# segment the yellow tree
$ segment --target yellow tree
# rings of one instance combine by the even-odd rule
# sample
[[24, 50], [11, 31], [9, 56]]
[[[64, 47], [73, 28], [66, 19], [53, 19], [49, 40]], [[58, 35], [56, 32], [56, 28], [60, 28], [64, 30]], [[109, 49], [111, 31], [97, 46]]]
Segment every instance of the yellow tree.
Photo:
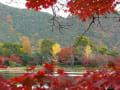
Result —
[[85, 48], [85, 52], [84, 53], [87, 58], [91, 55], [92, 51], [91, 47], [89, 46], [91, 45], [87, 45]]
[[29, 53], [32, 53], [32, 48], [31, 47], [29, 38], [27, 36], [23, 36], [19, 39], [23, 42], [22, 46], [21, 51]]
[[53, 61], [56, 61], [56, 55], [59, 51], [60, 53], [61, 48], [59, 44], [55, 43], [52, 47], [52, 49]]
[[4, 44], [2, 43], [0, 43], [0, 47], [3, 47]]

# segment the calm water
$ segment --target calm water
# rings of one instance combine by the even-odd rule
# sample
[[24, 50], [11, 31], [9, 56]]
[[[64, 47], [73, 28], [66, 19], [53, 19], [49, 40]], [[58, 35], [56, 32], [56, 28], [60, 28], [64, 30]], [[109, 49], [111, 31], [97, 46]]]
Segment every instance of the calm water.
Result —
[[[5, 79], [9, 80], [15, 77], [18, 77], [23, 75], [25, 73], [16, 73], [12, 72], [14, 73], [6, 72], [0, 72], [0, 76], [1, 74]], [[68, 75], [72, 76], [72, 77], [81, 75], [85, 72], [80, 71], [82, 72], [65, 72], [69, 74]]]
[[9, 73], [3, 72], [1, 73], [0, 72], [0, 76], [1, 74], [3, 77], [8, 80], [14, 78], [16, 75], [16, 77], [21, 76], [25, 73]]

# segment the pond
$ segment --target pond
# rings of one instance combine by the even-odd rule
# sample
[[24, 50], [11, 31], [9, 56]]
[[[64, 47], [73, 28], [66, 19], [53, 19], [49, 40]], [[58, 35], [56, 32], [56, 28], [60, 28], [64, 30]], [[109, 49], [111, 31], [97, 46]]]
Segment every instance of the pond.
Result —
[[1, 74], [5, 79], [9, 80], [15, 77], [18, 77], [23, 75], [25, 73], [16, 73], [4, 72], [0, 72], [0, 76]]
[[[12, 72], [13, 73], [9, 72], [0, 72], [0, 76], [1, 74], [5, 79], [9, 80], [15, 77], [18, 77], [23, 75], [25, 73], [20, 73], [14, 72], [16, 73]], [[86, 72], [82, 71], [79, 71], [81, 72], [64, 72], [69, 74], [68, 75], [72, 77], [76, 76], [80, 76], [84, 73]], [[54, 74], [54, 76], [57, 76], [58, 75], [55, 71]]]

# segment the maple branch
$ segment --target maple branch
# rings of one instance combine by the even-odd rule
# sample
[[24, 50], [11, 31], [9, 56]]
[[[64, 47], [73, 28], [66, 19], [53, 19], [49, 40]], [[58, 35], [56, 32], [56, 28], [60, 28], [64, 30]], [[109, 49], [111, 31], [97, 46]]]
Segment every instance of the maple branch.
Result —
[[105, 31], [102, 25], [98, 14], [97, 21], [98, 19], [98, 26], [99, 24], [101, 28], [105, 33], [106, 31], [106, 29]]
[[51, 18], [52, 22], [52, 27], [51, 31], [53, 32], [55, 24], [55, 21], [54, 23], [56, 16], [56, 15], [55, 11], [53, 7], [51, 7], [53, 13], [53, 17]]
[[[101, 17], [103, 16], [99, 17], [100, 18], [120, 18], [120, 15], [119, 17], [115, 16], [111, 16], [107, 17], [109, 16]], [[99, 18], [97, 17], [96, 17], [94, 18]]]
[[[69, 24], [61, 22], [61, 19], [62, 21], [63, 17], [59, 16], [56, 15], [55, 8], [53, 7], [51, 7], [53, 15], [53, 16], [50, 20], [52, 21], [52, 25], [51, 23], [52, 28], [51, 31], [53, 32], [54, 31], [54, 27], [57, 26], [58, 26], [58, 29], [60, 33], [62, 33], [61, 30], [62, 29], [70, 29], [65, 26], [71, 26], [73, 24]], [[64, 21], [64, 20], [63, 19], [63, 21]]]
[[95, 19], [97, 18], [93, 17], [91, 22], [90, 23], [88, 27], [82, 34], [83, 37], [87, 31], [88, 32], [90, 29], [90, 28], [95, 21]]
[[102, 30], [106, 32], [107, 31], [103, 29], [105, 28], [102, 27], [101, 21], [100, 23], [100, 18], [104, 18], [107, 19], [112, 18], [116, 18], [120, 19], [120, 15], [117, 13], [118, 16], [107, 16], [105, 15], [101, 16], [97, 15], [99, 16], [93, 16], [92, 20], [89, 25], [87, 29], [82, 33], [82, 36], [86, 34], [85, 33], [89, 31], [90, 29], [90, 28], [95, 21], [96, 18], [98, 21], [98, 23], [102, 29]]

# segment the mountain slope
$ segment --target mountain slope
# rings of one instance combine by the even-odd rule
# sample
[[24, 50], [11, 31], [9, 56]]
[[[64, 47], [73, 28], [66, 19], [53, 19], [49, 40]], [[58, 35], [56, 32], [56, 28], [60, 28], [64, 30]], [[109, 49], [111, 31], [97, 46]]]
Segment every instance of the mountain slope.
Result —
[[[63, 46], [71, 46], [77, 36], [82, 34], [83, 31], [87, 29], [88, 25], [88, 21], [87, 23], [82, 23], [78, 18], [64, 19], [64, 22], [66, 22], [70, 24], [74, 24], [71, 26], [69, 26], [69, 29], [65, 29], [61, 30], [62, 33], [59, 32], [58, 28], [55, 28], [54, 32], [51, 32], [51, 26], [49, 21], [52, 16], [50, 14], [41, 12], [36, 12], [31, 10], [21, 9], [14, 8], [0, 4], [0, 42], [12, 41], [16, 42], [20, 41], [19, 40], [18, 36], [22, 36], [24, 35], [30, 37], [31, 41], [32, 39], [32, 44], [34, 44], [36, 45], [38, 40], [46, 38], [50, 38], [54, 40]], [[119, 48], [120, 44], [120, 40], [119, 29], [120, 26], [118, 21], [116, 20], [118, 19], [101, 19], [102, 29], [101, 26], [96, 24], [91, 27], [90, 31], [86, 33], [86, 36], [90, 37], [96, 44], [101, 45], [107, 45], [111, 48], [114, 47], [114, 46]]]

